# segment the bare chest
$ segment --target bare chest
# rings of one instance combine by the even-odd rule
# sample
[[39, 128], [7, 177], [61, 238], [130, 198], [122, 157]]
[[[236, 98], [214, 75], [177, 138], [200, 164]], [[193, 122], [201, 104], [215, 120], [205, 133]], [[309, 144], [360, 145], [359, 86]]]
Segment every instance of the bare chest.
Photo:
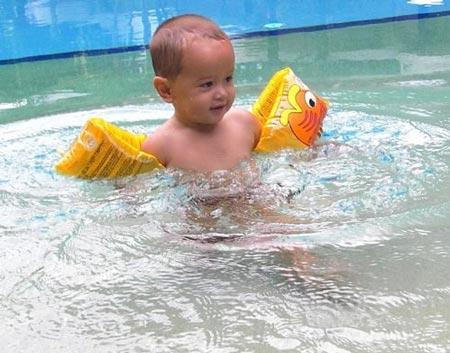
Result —
[[234, 167], [241, 161], [249, 157], [251, 150], [251, 143], [242, 134], [225, 134], [226, 131], [214, 134], [191, 134], [187, 136], [181, 136], [168, 166], [201, 171], [209, 171], [221, 169], [229, 169]]

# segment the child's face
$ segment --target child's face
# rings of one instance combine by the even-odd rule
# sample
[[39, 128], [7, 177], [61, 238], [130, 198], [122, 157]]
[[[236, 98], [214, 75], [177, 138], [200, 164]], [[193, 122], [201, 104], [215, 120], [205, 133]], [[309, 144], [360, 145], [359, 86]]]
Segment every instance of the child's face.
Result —
[[190, 43], [183, 53], [182, 70], [176, 78], [170, 81], [172, 100], [175, 110], [175, 117], [184, 123], [191, 125], [213, 125], [218, 123], [232, 106], [235, 96], [235, 90], [233, 82], [234, 64], [234, 51], [229, 40], [196, 39]]

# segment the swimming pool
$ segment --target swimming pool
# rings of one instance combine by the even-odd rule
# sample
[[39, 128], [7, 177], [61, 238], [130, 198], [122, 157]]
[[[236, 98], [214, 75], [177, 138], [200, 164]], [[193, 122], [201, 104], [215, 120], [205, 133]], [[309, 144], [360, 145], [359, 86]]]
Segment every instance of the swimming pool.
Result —
[[[236, 38], [238, 105], [249, 107], [275, 69], [288, 65], [309, 85], [332, 102], [322, 143], [310, 151], [286, 151], [268, 156], [259, 155], [235, 170], [210, 176], [175, 172], [158, 173], [112, 182], [75, 180], [54, 174], [52, 166], [59, 156], [57, 150], [66, 149], [88, 116], [96, 114], [136, 132], [149, 132], [170, 115], [169, 108], [161, 104], [150, 88], [151, 70], [146, 52], [137, 50], [107, 55], [87, 55], [0, 65], [0, 300], [2, 346], [4, 352], [143, 352], [299, 352], [445, 352], [450, 350], [450, 282], [449, 278], [450, 236], [450, 45], [445, 38], [450, 29], [450, 16], [439, 16], [302, 32]], [[291, 23], [278, 18], [265, 24]], [[207, 203], [194, 195], [210, 196]], [[424, 11], [443, 11], [437, 6]]]

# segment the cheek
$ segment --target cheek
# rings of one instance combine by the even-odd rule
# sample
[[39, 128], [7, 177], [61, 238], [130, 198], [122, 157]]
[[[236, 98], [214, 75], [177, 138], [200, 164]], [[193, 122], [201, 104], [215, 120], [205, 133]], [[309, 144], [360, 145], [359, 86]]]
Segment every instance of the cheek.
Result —
[[229, 94], [230, 100], [234, 101], [236, 94], [236, 90], [234, 86], [234, 85], [230, 87], [228, 93], [229, 91]]
[[195, 95], [190, 97], [189, 104], [190, 108], [194, 110], [202, 110], [208, 108], [209, 108], [212, 97], [211, 99], [208, 95], [202, 94], [198, 94], [200, 95]]

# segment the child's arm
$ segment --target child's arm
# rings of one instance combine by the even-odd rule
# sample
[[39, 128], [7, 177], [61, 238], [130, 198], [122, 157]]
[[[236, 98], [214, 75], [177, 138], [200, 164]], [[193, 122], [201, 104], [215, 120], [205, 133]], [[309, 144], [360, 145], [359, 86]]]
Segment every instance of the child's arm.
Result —
[[167, 140], [164, 132], [157, 131], [152, 134], [147, 136], [147, 137], [144, 141], [141, 146], [141, 150], [152, 155], [157, 158], [162, 165], [166, 167], [168, 162], [167, 147]]
[[253, 148], [254, 149], [257, 145], [259, 142], [261, 135], [262, 129], [262, 125], [258, 118], [249, 112], [248, 113], [252, 119], [253, 131], [255, 138], [255, 142]]

